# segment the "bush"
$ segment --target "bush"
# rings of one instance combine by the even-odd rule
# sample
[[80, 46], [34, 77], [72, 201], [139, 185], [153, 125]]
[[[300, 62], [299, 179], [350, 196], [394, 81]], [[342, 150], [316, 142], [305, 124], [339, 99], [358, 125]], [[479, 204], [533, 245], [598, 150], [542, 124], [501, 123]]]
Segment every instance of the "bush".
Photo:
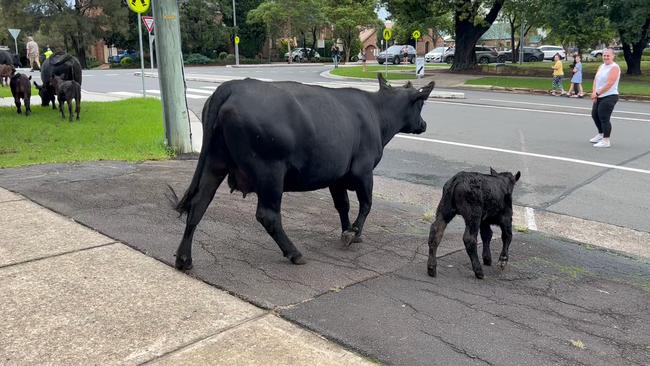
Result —
[[89, 58], [86, 63], [88, 68], [90, 69], [95, 68], [101, 65], [101, 64], [97, 59], [93, 58]]
[[650, 55], [644, 55], [641, 57], [641, 61], [650, 61]]
[[218, 56], [219, 60], [225, 60], [227, 58], [228, 54], [228, 53], [223, 51], [221, 52], [220, 52]]
[[225, 58], [225, 63], [230, 64], [234, 64], [235, 62], [235, 55], [233, 54], [228, 54]]
[[125, 57], [120, 61], [120, 65], [124, 66], [128, 66], [132, 64], [133, 64], [133, 59], [129, 57]]
[[194, 53], [189, 55], [185, 58], [184, 63], [188, 65], [203, 65], [208, 64], [214, 62], [211, 59], [201, 54]]

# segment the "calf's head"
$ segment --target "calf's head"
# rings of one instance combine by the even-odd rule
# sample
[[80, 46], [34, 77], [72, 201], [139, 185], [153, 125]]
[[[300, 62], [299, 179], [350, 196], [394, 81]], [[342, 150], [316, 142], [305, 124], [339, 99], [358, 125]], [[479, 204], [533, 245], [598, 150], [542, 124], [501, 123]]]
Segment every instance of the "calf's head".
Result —
[[490, 175], [498, 178], [504, 183], [507, 188], [507, 193], [512, 194], [514, 187], [516, 182], [520, 179], [521, 175], [520, 171], [517, 171], [514, 175], [510, 172], [504, 172], [498, 173], [492, 168], [490, 168]]
[[386, 104], [385, 111], [391, 115], [387, 117], [396, 125], [398, 131], [402, 133], [408, 133], [419, 134], [425, 132], [427, 125], [421, 116], [421, 111], [424, 104], [435, 86], [435, 82], [431, 82], [422, 88], [415, 89], [409, 81], [402, 87], [391, 87], [384, 78], [381, 73], [378, 73], [378, 78], [380, 89], [381, 98], [386, 100]]

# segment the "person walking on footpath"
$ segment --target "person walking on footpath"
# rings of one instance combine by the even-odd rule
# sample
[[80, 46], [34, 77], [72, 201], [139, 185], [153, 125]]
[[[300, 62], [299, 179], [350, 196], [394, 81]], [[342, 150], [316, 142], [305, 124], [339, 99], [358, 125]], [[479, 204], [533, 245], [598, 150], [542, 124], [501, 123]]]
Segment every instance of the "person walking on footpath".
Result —
[[553, 73], [552, 89], [551, 93], [553, 96], [557, 95], [555, 90], [559, 89], [562, 95], [566, 94], [563, 88], [562, 81], [562, 77], [564, 76], [563, 67], [559, 54], [556, 54], [554, 57]]
[[337, 45], [335, 44], [333, 44], [331, 48], [331, 54], [335, 69], [336, 68], [338, 67], [339, 52], [339, 49]]
[[572, 85], [569, 94], [574, 94], [568, 96], [572, 97], [576, 97], [583, 98], [584, 94], [582, 86], [582, 77], [583, 79], [582, 70], [581, 55], [576, 55], [574, 59], [575, 60], [575, 64], [572, 69], [573, 73], [571, 80]]
[[611, 146], [610, 137], [612, 127], [610, 121], [611, 115], [615, 106], [618, 101], [618, 87], [621, 73], [619, 65], [614, 62], [614, 52], [612, 48], [607, 48], [602, 54], [603, 64], [599, 66], [593, 84], [591, 98], [593, 102], [592, 111], [592, 117], [599, 133], [589, 140], [597, 148], [608, 148]]
[[33, 37], [29, 36], [28, 41], [26, 45], [26, 49], [27, 57], [30, 63], [30, 72], [34, 72], [34, 63], [37, 64], [39, 71], [41, 67], [39, 57], [39, 48], [37, 43], [33, 39]]

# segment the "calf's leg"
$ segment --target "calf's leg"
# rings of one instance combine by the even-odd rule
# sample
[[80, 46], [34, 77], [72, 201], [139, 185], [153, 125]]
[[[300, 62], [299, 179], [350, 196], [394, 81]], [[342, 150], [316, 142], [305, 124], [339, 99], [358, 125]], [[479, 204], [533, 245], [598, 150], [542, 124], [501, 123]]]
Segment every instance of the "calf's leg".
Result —
[[75, 100], [76, 118], [78, 120], [79, 120], [80, 108], [80, 97], [79, 97]]
[[361, 236], [364, 224], [371, 209], [372, 203], [372, 198], [373, 180], [372, 171], [369, 173], [358, 178], [358, 182], [356, 182], [356, 192], [359, 205], [359, 211], [357, 217], [352, 225], [350, 229], [344, 231], [342, 235], [343, 240], [348, 244], [352, 242], [361, 242], [362, 240]]
[[186, 226], [181, 242], [177, 250], [175, 264], [176, 269], [187, 270], [193, 268], [191, 251], [194, 232], [197, 226], [214, 196], [219, 186], [227, 174], [227, 170], [211, 170], [210, 164], [206, 164], [204, 173], [201, 177], [197, 191], [190, 200], [189, 210], [187, 215]]
[[482, 248], [482, 256], [484, 265], [491, 266], [492, 261], [490, 247], [490, 243], [493, 233], [491, 229], [490, 224], [482, 222], [480, 228], [480, 233], [483, 245]]
[[60, 114], [61, 112], [62, 119], [65, 119], [64, 111], [63, 108], [65, 101], [63, 100], [59, 97], [58, 99]]
[[465, 222], [466, 226], [465, 231], [463, 237], [463, 241], [466, 248], [467, 253], [470, 258], [473, 270], [475, 275], [478, 279], [482, 279], [484, 276], [482, 268], [478, 257], [477, 250], [477, 238], [479, 230], [480, 224], [480, 216], [470, 216], [465, 218]]
[[72, 99], [68, 99], [67, 104], [68, 104], [69, 120], [71, 122], [73, 121], [73, 117], [72, 104], [73, 100]]
[[431, 225], [430, 230], [428, 241], [429, 249], [429, 253], [427, 265], [427, 271], [429, 276], [435, 277], [437, 273], [437, 256], [436, 258], [437, 249], [442, 239], [445, 229], [447, 225], [452, 219], [446, 220], [445, 219], [439, 209], [438, 211], [435, 220]]
[[501, 253], [499, 259], [499, 267], [503, 270], [506, 266], [509, 258], [508, 255], [509, 248], [512, 238], [512, 216], [504, 218], [504, 222], [500, 225], [502, 233], [502, 239], [503, 245]]
[[17, 113], [20, 114], [22, 113], [21, 108], [21, 104], [20, 99], [19, 97], [15, 97], [14, 99], [16, 107], [17, 107]]

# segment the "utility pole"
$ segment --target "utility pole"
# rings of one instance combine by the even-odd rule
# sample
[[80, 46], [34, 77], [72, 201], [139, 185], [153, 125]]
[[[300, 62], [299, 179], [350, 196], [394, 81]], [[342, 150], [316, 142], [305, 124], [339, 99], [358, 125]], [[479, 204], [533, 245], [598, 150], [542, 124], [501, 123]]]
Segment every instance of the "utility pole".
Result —
[[[237, 36], [237, 30], [236, 15], [236, 11], [235, 0], [232, 1], [233, 5], [233, 26], [235, 30], [235, 36]], [[239, 65], [239, 57], [238, 42], [235, 42], [235, 57], [236, 65]]]
[[161, 96], [165, 121], [167, 145], [179, 154], [192, 152], [190, 125], [185, 93], [184, 73], [182, 56], [178, 6], [176, 0], [155, 0], [154, 15], [156, 30], [156, 47], [158, 51], [158, 70], [161, 89]]
[[524, 32], [525, 26], [525, 19], [522, 14], [521, 27], [520, 33], [519, 52], [519, 64], [523, 64], [524, 60], [524, 52], [525, 36]]

